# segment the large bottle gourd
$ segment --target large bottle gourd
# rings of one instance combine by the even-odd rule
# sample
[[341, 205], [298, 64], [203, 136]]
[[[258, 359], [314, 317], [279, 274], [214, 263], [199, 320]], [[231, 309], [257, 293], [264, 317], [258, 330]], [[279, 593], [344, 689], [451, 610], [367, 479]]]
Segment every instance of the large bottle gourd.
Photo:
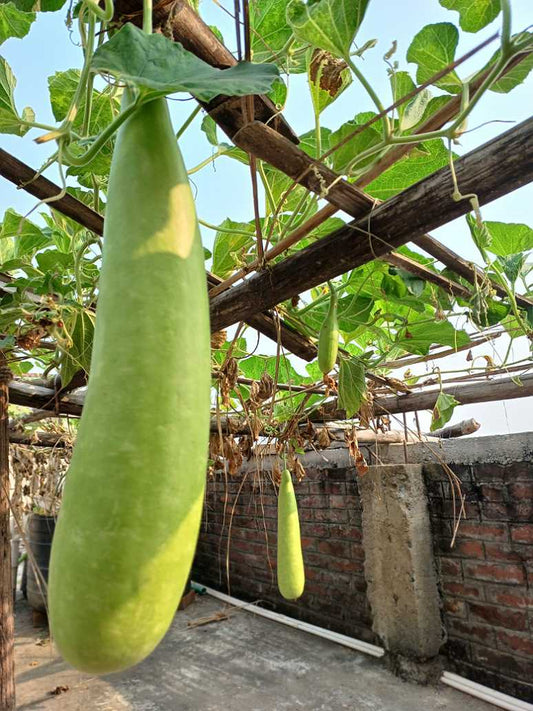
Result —
[[277, 567], [278, 587], [281, 594], [285, 599], [292, 600], [299, 598], [303, 594], [305, 583], [305, 575], [301, 543], [297, 503], [290, 473], [286, 468], [282, 474], [278, 498], [278, 530], [277, 553]]
[[173, 131], [165, 98], [141, 106], [120, 128], [113, 156], [105, 218], [103, 263], [98, 298], [96, 328], [89, 385], [52, 548], [49, 584], [49, 604], [52, 635], [63, 657], [76, 668], [91, 673], [106, 673], [124, 669], [142, 660], [154, 649], [169, 627], [189, 575], [201, 519], [207, 457], [210, 399], [210, 343], [204, 258], [188, 178]]

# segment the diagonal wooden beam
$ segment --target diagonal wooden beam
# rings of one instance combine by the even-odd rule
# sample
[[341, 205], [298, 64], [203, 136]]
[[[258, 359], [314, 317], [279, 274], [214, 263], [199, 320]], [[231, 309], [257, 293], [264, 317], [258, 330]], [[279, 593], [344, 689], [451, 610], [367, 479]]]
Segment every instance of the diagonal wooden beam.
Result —
[[[216, 330], [247, 318], [255, 312], [267, 309], [306, 290], [390, 252], [395, 248], [470, 211], [471, 207], [468, 199], [456, 202], [452, 198], [453, 185], [449, 168], [443, 168], [384, 203], [326, 237], [314, 243], [265, 272], [255, 274], [242, 284], [215, 297], [211, 303], [211, 321]], [[481, 206], [504, 195], [533, 180], [533, 119], [529, 119], [456, 161], [456, 173], [459, 186], [464, 193], [477, 193]]]
[[[61, 192], [61, 187], [43, 176], [35, 177], [36, 171], [32, 168], [4, 150], [0, 148], [0, 175], [12, 183], [40, 200], [57, 197]], [[62, 214], [74, 220], [84, 227], [99, 235], [103, 234], [104, 218], [91, 208], [68, 193], [53, 201], [52, 207]], [[284, 322], [280, 320], [281, 339], [282, 345], [288, 350], [305, 360], [310, 361], [316, 357], [316, 346], [306, 337]], [[277, 325], [270, 313], [259, 313], [252, 316], [248, 324], [273, 340], [277, 342]], [[222, 280], [213, 274], [208, 273], [207, 277], [210, 287], [219, 284]], [[0, 275], [0, 289], [9, 288], [8, 284], [10, 279], [9, 275]]]

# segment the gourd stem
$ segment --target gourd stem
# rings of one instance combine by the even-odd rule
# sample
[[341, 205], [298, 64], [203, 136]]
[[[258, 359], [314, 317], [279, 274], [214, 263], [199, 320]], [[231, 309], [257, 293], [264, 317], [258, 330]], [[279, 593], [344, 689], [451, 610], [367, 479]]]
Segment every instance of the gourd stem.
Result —
[[152, 34], [153, 30], [152, 11], [152, 0], [143, 0], [143, 31], [148, 34]]

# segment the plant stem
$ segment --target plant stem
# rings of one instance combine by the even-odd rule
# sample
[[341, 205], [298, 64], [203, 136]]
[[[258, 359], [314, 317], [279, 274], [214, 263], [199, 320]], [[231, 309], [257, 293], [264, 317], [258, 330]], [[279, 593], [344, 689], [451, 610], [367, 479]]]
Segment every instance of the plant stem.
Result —
[[176, 139], [179, 140], [180, 138], [198, 114], [202, 109], [202, 107], [199, 103], [194, 109], [189, 116], [182, 125], [176, 134]]
[[153, 30], [152, 7], [152, 0], [143, 0], [143, 23], [142, 28], [144, 32], [148, 34], [152, 34]]

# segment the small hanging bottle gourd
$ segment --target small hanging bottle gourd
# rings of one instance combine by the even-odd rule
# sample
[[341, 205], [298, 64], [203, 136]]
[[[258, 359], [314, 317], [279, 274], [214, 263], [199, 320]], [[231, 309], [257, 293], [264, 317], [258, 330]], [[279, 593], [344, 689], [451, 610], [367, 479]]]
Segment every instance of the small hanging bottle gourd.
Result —
[[318, 346], [318, 363], [321, 371], [325, 376], [332, 370], [336, 362], [338, 351], [339, 331], [337, 315], [338, 298], [335, 290], [331, 282], [328, 282], [330, 293], [330, 300], [328, 312], [320, 330]]
[[294, 600], [300, 597], [304, 591], [305, 581], [305, 575], [301, 543], [297, 503], [290, 473], [286, 468], [282, 474], [278, 500], [278, 531], [277, 564], [278, 587], [282, 596], [289, 600]]

